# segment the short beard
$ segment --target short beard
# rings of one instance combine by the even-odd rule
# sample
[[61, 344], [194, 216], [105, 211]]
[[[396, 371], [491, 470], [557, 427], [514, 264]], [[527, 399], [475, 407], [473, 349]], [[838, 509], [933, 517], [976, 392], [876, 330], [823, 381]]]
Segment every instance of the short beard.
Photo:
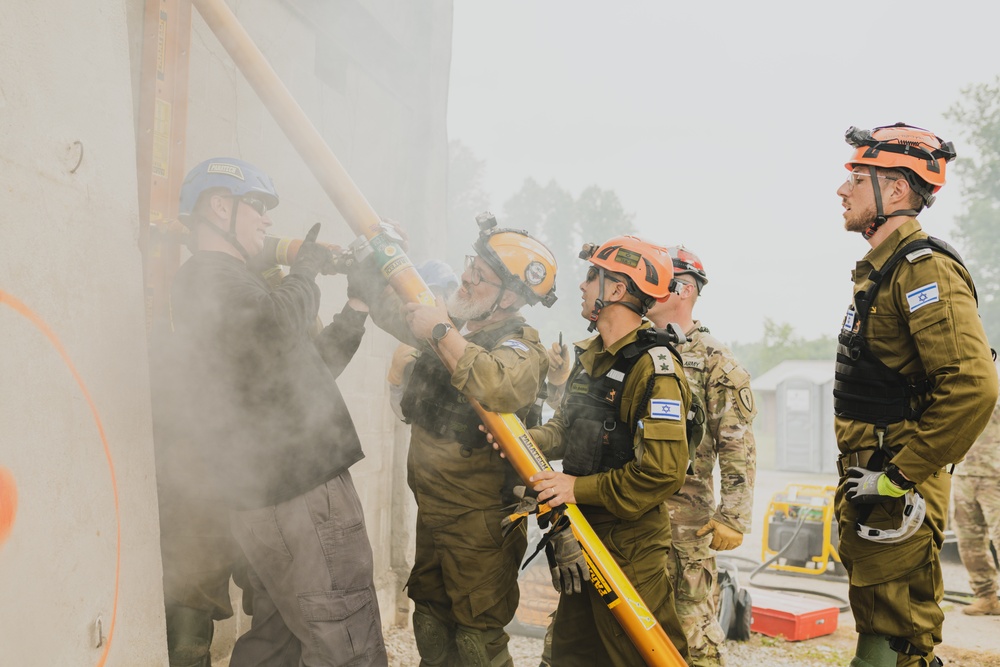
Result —
[[450, 296], [446, 303], [448, 313], [451, 318], [466, 321], [470, 321], [475, 320], [485, 315], [492, 309], [496, 299], [483, 298], [477, 300], [468, 295], [460, 288]]
[[876, 209], [873, 204], [868, 207], [860, 210], [852, 208], [845, 217], [844, 222], [844, 227], [846, 231], [851, 232], [863, 233], [876, 221], [877, 213]]

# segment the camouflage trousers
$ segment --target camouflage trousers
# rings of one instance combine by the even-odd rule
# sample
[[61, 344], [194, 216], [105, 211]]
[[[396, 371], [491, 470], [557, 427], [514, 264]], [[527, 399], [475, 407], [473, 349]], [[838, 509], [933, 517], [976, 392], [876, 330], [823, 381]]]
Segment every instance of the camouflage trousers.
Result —
[[710, 534], [702, 538], [680, 539], [674, 538], [672, 551], [668, 561], [668, 571], [675, 593], [675, 607], [683, 629], [687, 637], [691, 667], [715, 667], [726, 664], [724, 643], [725, 635], [718, 621], [714, 590], [717, 579], [716, 563], [709, 547], [712, 538]]
[[998, 589], [997, 571], [990, 548], [990, 541], [1000, 550], [1000, 481], [997, 477], [960, 475], [953, 478], [954, 507], [954, 528], [958, 541], [958, 548], [963, 563], [968, 571], [970, 586], [975, 597], [996, 597]]

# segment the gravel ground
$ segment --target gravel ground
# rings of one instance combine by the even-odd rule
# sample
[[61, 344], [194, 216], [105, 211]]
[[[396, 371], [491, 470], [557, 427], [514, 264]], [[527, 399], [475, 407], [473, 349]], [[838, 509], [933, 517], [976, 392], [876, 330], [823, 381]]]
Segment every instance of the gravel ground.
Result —
[[[831, 635], [799, 642], [790, 642], [754, 633], [748, 642], [727, 642], [728, 666], [733, 667], [759, 666], [764, 667], [842, 667], [848, 664], [853, 656], [856, 639], [849, 613], [841, 616], [838, 629]], [[388, 630], [386, 637], [390, 667], [417, 667], [419, 659], [410, 629], [398, 627]], [[971, 651], [945, 645], [939, 648], [939, 654], [949, 667], [1000, 667], [1000, 653], [993, 651]], [[542, 639], [513, 635], [509, 646], [516, 667], [537, 667], [541, 653]], [[1000, 633], [1000, 617], [997, 617], [996, 631]]]

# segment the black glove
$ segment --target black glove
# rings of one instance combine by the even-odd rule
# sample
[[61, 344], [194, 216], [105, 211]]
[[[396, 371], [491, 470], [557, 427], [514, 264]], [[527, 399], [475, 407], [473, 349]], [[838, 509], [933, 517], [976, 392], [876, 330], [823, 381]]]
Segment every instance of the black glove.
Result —
[[327, 263], [332, 261], [333, 257], [332, 252], [329, 248], [320, 245], [315, 242], [320, 230], [320, 223], [316, 223], [309, 231], [297, 253], [295, 259], [290, 268], [290, 274], [303, 276], [312, 282]]
[[546, 545], [546, 553], [549, 563], [553, 585], [556, 590], [566, 594], [581, 593], [583, 582], [588, 581], [590, 577], [590, 571], [581, 547], [568, 525], [560, 529], [553, 529], [557, 531], [552, 533], [549, 541]]
[[347, 269], [347, 298], [356, 298], [369, 305], [376, 301], [381, 295], [388, 283], [381, 272], [375, 265], [374, 260], [369, 257], [361, 261], [355, 261]]
[[889, 501], [905, 495], [906, 490], [896, 485], [882, 471], [873, 471], [860, 467], [850, 467], [846, 473], [848, 478], [845, 482], [845, 498], [851, 503], [857, 505], [876, 504]]

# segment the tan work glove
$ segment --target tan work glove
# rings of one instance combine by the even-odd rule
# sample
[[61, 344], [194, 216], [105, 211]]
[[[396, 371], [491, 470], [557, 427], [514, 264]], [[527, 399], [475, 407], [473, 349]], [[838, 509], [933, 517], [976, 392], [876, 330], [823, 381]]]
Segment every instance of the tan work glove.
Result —
[[698, 530], [696, 534], [697, 537], [702, 537], [711, 532], [713, 535], [710, 548], [717, 551], [726, 551], [734, 549], [741, 545], [743, 538], [743, 534], [711, 518], [708, 523]]
[[559, 344], [554, 342], [551, 347], [547, 352], [549, 362], [549, 366], [547, 376], [547, 381], [554, 386], [559, 386], [564, 385], [567, 381], [572, 368], [568, 346]]

